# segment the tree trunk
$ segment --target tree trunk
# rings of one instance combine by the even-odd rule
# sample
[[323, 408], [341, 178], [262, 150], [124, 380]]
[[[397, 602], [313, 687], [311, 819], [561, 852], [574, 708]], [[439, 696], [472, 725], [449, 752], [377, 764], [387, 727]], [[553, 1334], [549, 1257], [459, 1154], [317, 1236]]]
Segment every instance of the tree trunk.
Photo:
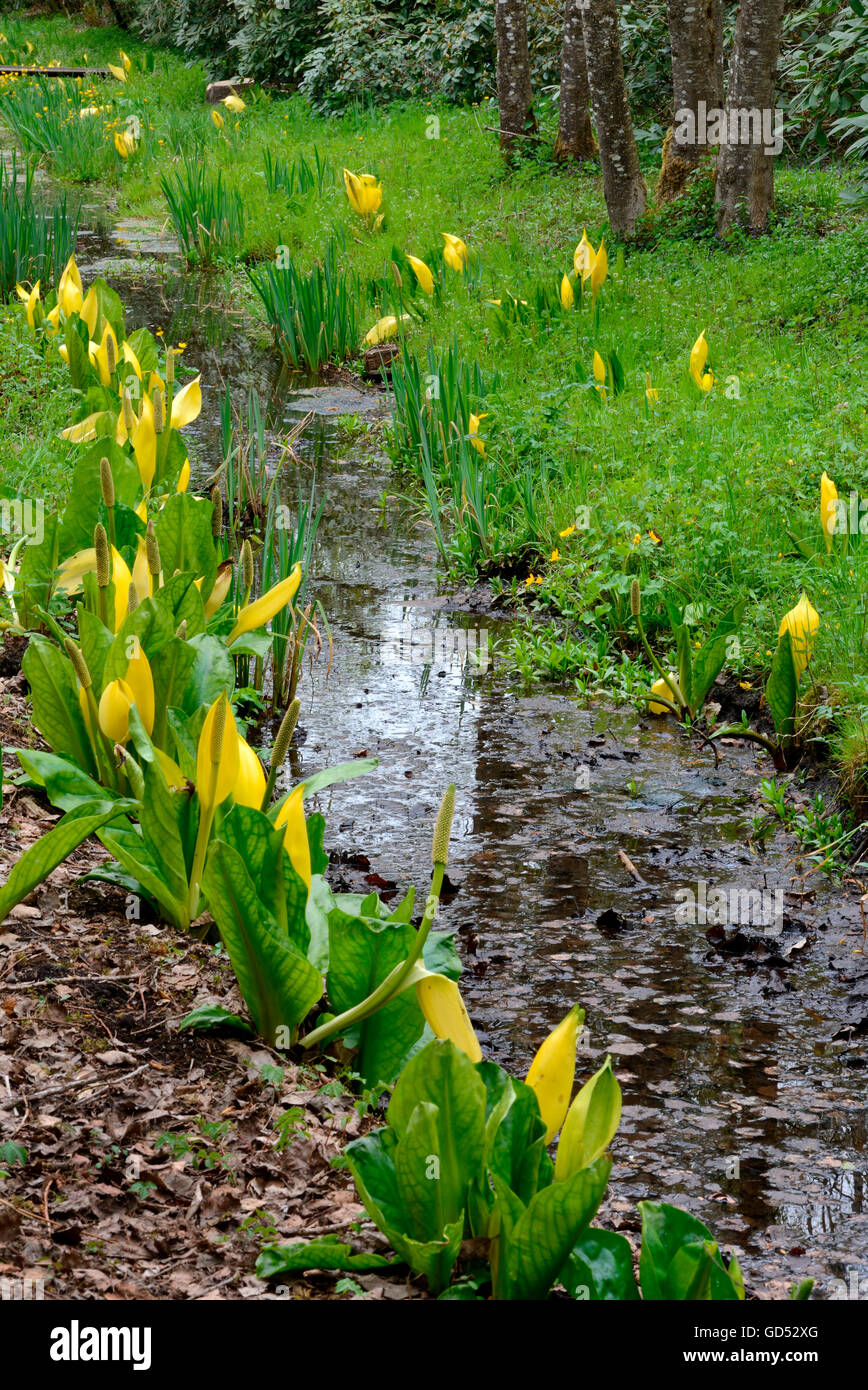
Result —
[[523, 137], [536, 134], [537, 129], [532, 100], [527, 30], [527, 15], [526, 0], [496, 0], [497, 78], [497, 88], [500, 128], [500, 149], [507, 156], [522, 152], [520, 147], [528, 142]]
[[707, 137], [707, 114], [723, 107], [722, 0], [668, 0], [668, 10], [673, 82], [674, 124], [664, 143], [663, 158], [657, 189], [658, 201], [666, 201], [680, 193], [697, 166], [710, 149]]
[[564, 18], [561, 55], [559, 115], [559, 129], [553, 152], [555, 160], [588, 160], [596, 157], [597, 149], [590, 118], [590, 95], [581, 8], [582, 0], [567, 0]]
[[755, 234], [765, 231], [773, 204], [774, 188], [774, 154], [779, 151], [782, 141], [774, 135], [775, 121], [774, 105], [776, 70], [780, 49], [784, 0], [741, 0], [738, 15], [727, 89], [725, 119], [716, 177], [717, 233], [722, 237], [736, 221]]
[[586, 0], [581, 8], [594, 119], [600, 151], [604, 196], [613, 233], [631, 238], [637, 221], [645, 211], [647, 199], [645, 184], [641, 175], [626, 90], [620, 44], [616, 0]]

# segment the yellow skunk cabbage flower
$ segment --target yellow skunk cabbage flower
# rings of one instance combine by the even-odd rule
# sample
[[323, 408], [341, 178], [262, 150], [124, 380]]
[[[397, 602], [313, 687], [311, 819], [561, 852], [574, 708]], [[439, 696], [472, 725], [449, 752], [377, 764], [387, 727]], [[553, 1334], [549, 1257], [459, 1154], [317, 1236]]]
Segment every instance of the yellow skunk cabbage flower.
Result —
[[130, 130], [114, 132], [114, 143], [116, 151], [122, 159], [127, 159], [135, 152], [138, 147], [138, 141]]
[[821, 523], [823, 530], [827, 549], [830, 553], [836, 528], [838, 493], [835, 485], [824, 470], [821, 477], [820, 492], [820, 501]]
[[113, 64], [109, 62], [107, 66], [109, 70], [116, 79], [122, 82], [126, 82], [127, 78], [127, 73], [124, 67]]
[[35, 312], [36, 306], [40, 301], [40, 281], [37, 281], [31, 290], [27, 291], [22, 285], [16, 284], [16, 291], [20, 300], [24, 302], [28, 325], [31, 329], [35, 329]]
[[[651, 687], [650, 693], [664, 698], [673, 703], [673, 691], [662, 676], [656, 680]], [[650, 714], [657, 715], [663, 715], [671, 712], [668, 707], [651, 700], [648, 706]], [[670, 672], [674, 684], [676, 680], [675, 672]]]
[[179, 790], [186, 786], [187, 780], [181, 770], [171, 757], [161, 749], [155, 746], [154, 751], [156, 759], [162, 771], [167, 783], [172, 790]]
[[570, 310], [574, 307], [575, 297], [572, 283], [567, 275], [563, 275], [560, 287], [560, 300], [562, 308], [566, 311]]
[[434, 284], [433, 275], [427, 264], [419, 258], [407, 254], [407, 259], [412, 268], [417, 281], [420, 287], [427, 295], [432, 296], [434, 291]]
[[151, 487], [156, 469], [157, 439], [151, 398], [146, 393], [143, 397], [140, 415], [134, 419], [130, 435], [130, 439], [143, 486], [146, 491]]
[[138, 357], [126, 340], [122, 345], [122, 355], [125, 362], [132, 366], [139, 380], [141, 380], [143, 375], [141, 366]]
[[79, 314], [81, 319], [88, 326], [89, 336], [92, 340], [96, 336], [99, 310], [99, 302], [96, 289], [92, 286], [84, 298]]
[[227, 596], [232, 581], [233, 567], [233, 561], [225, 561], [218, 567], [217, 576], [212, 590], [204, 606], [206, 620], [211, 618], [219, 609]]
[[607, 373], [605, 361], [595, 348], [593, 359], [593, 375], [597, 384], [595, 389], [599, 392], [602, 399], [606, 400], [606, 392], [605, 385]]
[[81, 309], [83, 301], [82, 284], [80, 274], [77, 267], [74, 256], [71, 256], [62, 274], [58, 287], [58, 302], [65, 316], [76, 313]]
[[74, 443], [88, 442], [96, 438], [96, 430], [97, 422], [106, 414], [102, 410], [91, 415], [60, 432], [62, 437]]
[[132, 692], [134, 702], [146, 731], [149, 736], [153, 733], [155, 713], [155, 695], [153, 677], [148, 659], [140, 643], [136, 642], [136, 654], [129, 661], [124, 679], [126, 684]]
[[259, 757], [240, 734], [238, 740], [239, 767], [237, 780], [232, 792], [236, 803], [258, 810], [265, 794], [266, 779]]
[[711, 371], [704, 371], [709, 351], [704, 329], [695, 342], [691, 351], [689, 368], [691, 376], [698, 387], [705, 392], [709, 391], [714, 383], [714, 377]]
[[[84, 573], [97, 573], [97, 559], [95, 547], [91, 547], [68, 557], [57, 569], [56, 586], [60, 591], [70, 595], [80, 592]], [[129, 569], [120, 553], [112, 545], [111, 550], [112, 573], [111, 578], [115, 592], [114, 632], [118, 630], [128, 612], [129, 586], [132, 580]]]
[[122, 679], [117, 679], [110, 682], [105, 688], [100, 699], [98, 708], [100, 729], [112, 743], [125, 744], [129, 736], [129, 720], [130, 710], [134, 702], [134, 695], [128, 683]]
[[620, 1087], [612, 1070], [611, 1057], [607, 1057], [603, 1066], [581, 1089], [570, 1107], [562, 1130], [555, 1162], [555, 1181], [564, 1181], [591, 1164], [605, 1152], [614, 1137], [620, 1121], [622, 1105]]
[[110, 324], [106, 323], [99, 346], [92, 344], [93, 350], [89, 355], [93, 364], [97, 369], [101, 385], [105, 387], [110, 386], [118, 358], [117, 340]]
[[235, 624], [226, 640], [229, 647], [244, 633], [253, 631], [267, 623], [291, 601], [301, 583], [301, 565], [298, 561], [288, 576], [270, 589], [258, 599], [244, 606], [237, 615]]
[[196, 784], [203, 817], [206, 821], [234, 789], [238, 777], [240, 763], [239, 740], [232, 710], [226, 695], [222, 694], [211, 706], [205, 718], [198, 742]]
[[483, 440], [479, 435], [479, 428], [481, 421], [488, 417], [488, 413], [482, 413], [478, 415], [471, 412], [469, 416], [468, 425], [468, 429], [469, 441], [472, 447], [483, 457], [485, 456], [485, 444]]
[[190, 462], [188, 457], [185, 461], [180, 472], [175, 491], [179, 493], [187, 491], [191, 475]]
[[284, 845], [294, 869], [310, 891], [311, 879], [311, 865], [310, 850], [303, 804], [304, 785], [300, 784], [289, 794], [281, 807], [275, 820], [275, 828], [285, 827]]
[[813, 637], [820, 625], [820, 617], [808, 599], [807, 595], [803, 592], [797, 605], [785, 615], [781, 622], [779, 630], [779, 639], [785, 631], [789, 631], [793, 656], [797, 679], [800, 679], [811, 655]]
[[213, 107], [211, 113], [211, 118], [214, 125], [218, 130], [223, 129], [225, 125], [225, 121], [223, 115], [218, 111], [216, 107]]
[[459, 273], [463, 271], [468, 264], [469, 259], [468, 252], [465, 242], [458, 237], [448, 233], [441, 233], [444, 239], [443, 257], [446, 263], [450, 268]]
[[373, 346], [396, 337], [398, 337], [399, 325], [409, 321], [410, 316], [404, 313], [399, 320], [395, 315], [388, 315], [380, 318], [374, 326], [368, 331], [363, 340], [366, 345]]
[[475, 1063], [481, 1062], [483, 1057], [482, 1051], [457, 984], [441, 974], [419, 970], [417, 974], [416, 991], [417, 1001], [427, 1022], [437, 1037], [450, 1040]]
[[594, 249], [587, 237], [586, 230], [583, 230], [582, 237], [574, 252], [573, 260], [574, 270], [577, 276], [580, 276], [582, 284], [590, 277], [595, 255]]
[[371, 174], [358, 175], [344, 167], [343, 174], [345, 187], [350, 204], [359, 216], [369, 221], [380, 207], [383, 195], [382, 184]]
[[604, 242], [601, 241], [600, 246], [594, 257], [591, 269], [590, 279], [593, 299], [596, 300], [597, 294], [608, 276], [608, 260]]
[[653, 403], [659, 401], [659, 391], [652, 386], [650, 372], [645, 372], [645, 393], [646, 399], [649, 403]]
[[122, 65], [126, 73], [130, 73], [132, 65], [130, 59], [123, 50], [119, 50], [119, 55], [121, 59]]
[[[137, 538], [137, 548], [132, 573], [132, 581], [140, 601], [152, 595], [153, 589], [153, 581], [148, 564], [147, 555], [147, 544], [144, 536], [140, 535]], [[146, 515], [140, 519], [147, 520]]]
[[549, 1144], [561, 1128], [569, 1106], [575, 1073], [576, 1051], [579, 1030], [584, 1020], [584, 1010], [577, 1004], [544, 1041], [537, 1052], [526, 1077], [526, 1082], [536, 1093], [541, 1115], [546, 1125], [545, 1144]]
[[183, 387], [173, 399], [171, 414], [171, 426], [176, 429], [181, 429], [195, 420], [202, 410], [201, 376], [198, 375]]
[[246, 109], [246, 103], [238, 96], [234, 93], [231, 93], [221, 100], [226, 109], [235, 114], [239, 114]]

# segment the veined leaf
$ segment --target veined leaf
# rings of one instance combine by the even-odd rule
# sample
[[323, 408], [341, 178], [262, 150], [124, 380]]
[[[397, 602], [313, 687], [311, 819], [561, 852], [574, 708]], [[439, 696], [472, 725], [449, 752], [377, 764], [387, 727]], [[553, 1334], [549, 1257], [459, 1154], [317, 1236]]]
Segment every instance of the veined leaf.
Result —
[[102, 801], [82, 804], [67, 812], [56, 825], [27, 850], [14, 865], [5, 884], [0, 889], [0, 923], [4, 920], [14, 906], [21, 901], [81, 844], [87, 837], [136, 804], [127, 801], [111, 802]]

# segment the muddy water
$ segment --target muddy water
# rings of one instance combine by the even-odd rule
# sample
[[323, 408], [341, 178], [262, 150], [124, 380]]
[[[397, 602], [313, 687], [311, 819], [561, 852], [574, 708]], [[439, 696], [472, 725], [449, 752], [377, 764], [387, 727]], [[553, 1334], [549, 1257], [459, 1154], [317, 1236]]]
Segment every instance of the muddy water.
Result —
[[[440, 921], [458, 932], [466, 968], [462, 988], [486, 1054], [522, 1073], [545, 1033], [577, 999], [588, 1011], [579, 1065], [586, 1076], [611, 1052], [626, 1100], [605, 1216], [617, 1227], [635, 1229], [635, 1201], [651, 1196], [687, 1205], [739, 1254], [748, 1282], [759, 1297], [785, 1297], [786, 1282], [812, 1274], [827, 1298], [846, 1279], [852, 1296], [868, 1297], [868, 1209], [866, 1205], [865, 1032], [845, 1031], [868, 1017], [868, 957], [858, 954], [862, 932], [855, 904], [793, 860], [793, 845], [780, 838], [760, 857], [746, 846], [755, 790], [769, 766], [751, 750], [727, 746], [722, 764], [664, 724], [619, 709], [587, 709], [550, 687], [518, 692], [498, 654], [505, 624], [439, 585], [431, 537], [408, 506], [381, 500], [395, 485], [386, 463], [362, 433], [354, 443], [338, 430], [337, 417], [383, 413], [383, 399], [341, 389], [293, 394], [266, 348], [252, 346], [242, 313], [217, 280], [194, 277], [151, 259], [167, 250], [146, 226], [130, 239], [83, 239], [81, 262], [115, 279], [129, 308], [128, 320], [187, 343], [187, 359], [202, 369], [205, 406], [191, 440], [201, 477], [219, 463], [219, 398], [230, 381], [238, 404], [251, 383], [269, 398], [271, 423], [280, 431], [313, 406], [318, 414], [299, 451], [305, 480], [314, 468], [326, 499], [312, 588], [327, 613], [335, 645], [332, 669], [319, 662], [304, 682], [299, 767], [308, 770], [363, 754], [380, 759], [378, 772], [323, 797], [336, 869], [353, 887], [380, 886], [384, 896], [428, 879], [432, 820], [447, 781], [458, 786], [450, 877], [455, 886]], [[706, 925], [677, 918], [678, 889], [699, 891], [712, 888], [784, 892], [783, 928], [777, 937], [744, 930], [728, 951], [709, 943]], [[618, 851], [627, 855], [643, 882], [630, 875]], [[128, 258], [122, 269], [105, 260], [108, 255]]]

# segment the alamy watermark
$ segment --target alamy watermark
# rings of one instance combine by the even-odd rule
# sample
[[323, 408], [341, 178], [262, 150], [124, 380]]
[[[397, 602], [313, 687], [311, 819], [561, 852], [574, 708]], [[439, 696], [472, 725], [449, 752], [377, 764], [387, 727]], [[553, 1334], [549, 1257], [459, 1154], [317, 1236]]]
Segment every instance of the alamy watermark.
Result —
[[384, 633], [381, 639], [381, 658], [384, 664], [401, 663], [410, 664], [470, 667], [481, 673], [487, 672], [490, 663], [489, 636], [487, 628], [463, 628], [422, 626], [415, 627], [406, 620], [395, 632]]
[[745, 926], [769, 936], [779, 936], [783, 930], [784, 918], [784, 891], [780, 888], [772, 890], [753, 888], [710, 889], [706, 880], [699, 879], [695, 887], [685, 886], [675, 890], [676, 901], [675, 920], [682, 924], [732, 927]]
[[780, 154], [783, 148], [783, 111], [779, 108], [708, 108], [707, 102], [700, 100], [695, 111], [691, 108], [681, 108], [676, 112], [673, 130], [676, 145], [689, 146], [755, 145], [763, 147], [767, 154]]
[[0, 497], [0, 535], [11, 535], [17, 538], [26, 537], [27, 544], [40, 544], [44, 537], [44, 525], [45, 507], [42, 499], [25, 499]]

